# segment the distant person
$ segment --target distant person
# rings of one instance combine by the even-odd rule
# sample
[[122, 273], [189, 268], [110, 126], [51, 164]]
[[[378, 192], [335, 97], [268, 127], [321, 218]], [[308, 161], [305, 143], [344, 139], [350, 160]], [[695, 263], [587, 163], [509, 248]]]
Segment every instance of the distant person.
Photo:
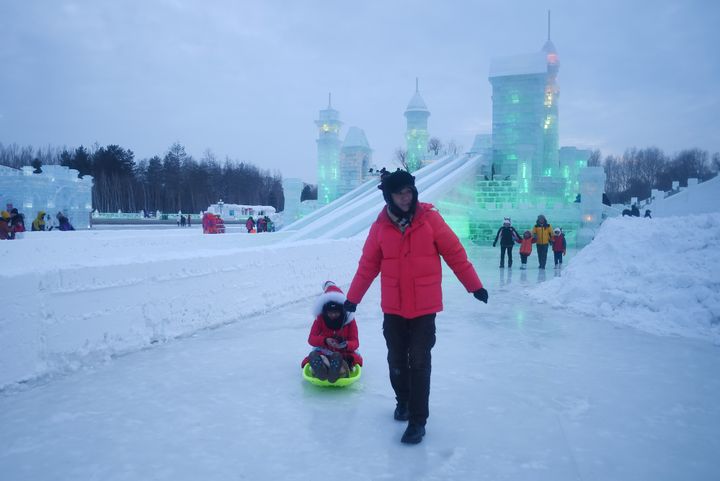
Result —
[[546, 265], [548, 249], [549, 245], [553, 238], [553, 231], [551, 225], [549, 225], [544, 215], [540, 214], [537, 219], [536, 224], [533, 228], [533, 237], [537, 246], [539, 269], [544, 270]]
[[185, 227], [186, 225], [186, 219], [184, 215], [180, 215], [179, 218], [181, 227]]
[[646, 209], [644, 214], [644, 218], [652, 218], [651, 214], [651, 210], [647, 209]]
[[635, 204], [633, 204], [631, 208], [631, 215], [636, 217], [640, 217], [640, 212], [638, 206]]
[[502, 225], [498, 230], [493, 245], [495, 248], [499, 238], [501, 251], [500, 256], [500, 268], [504, 268], [505, 253], [507, 252], [508, 268], [512, 268], [512, 250], [516, 241], [520, 239], [519, 233], [516, 230], [511, 224], [510, 218], [505, 217]]
[[18, 208], [13, 208], [10, 212], [9, 226], [15, 234], [25, 232], [24, 215], [18, 212]]
[[257, 231], [258, 233], [267, 231], [266, 230], [266, 222], [264, 217], [260, 216], [259, 215], [257, 222]]
[[15, 238], [15, 235], [11, 228], [9, 224], [10, 218], [10, 213], [4, 210], [0, 214], [0, 240], [11, 240]]
[[45, 217], [46, 213], [43, 211], [39, 211], [36, 217], [33, 221], [31, 225], [31, 231], [46, 231], [46, 226]]
[[552, 243], [552, 247], [554, 255], [554, 268], [559, 269], [562, 267], [563, 257], [566, 253], [566, 241], [561, 229], [559, 228], [555, 228]]
[[55, 220], [50, 214], [46, 214], [46, 218], [45, 227], [47, 231], [51, 231], [52, 230], [56, 227]]
[[435, 316], [442, 310], [442, 257], [466, 289], [478, 300], [487, 303], [489, 294], [481, 282], [460, 241], [432, 204], [419, 202], [414, 177], [408, 172], [399, 169], [395, 172], [383, 175], [379, 186], [386, 204], [370, 228], [356, 272], [347, 295], [346, 310], [353, 313], [376, 277], [380, 274], [381, 308], [384, 316], [383, 331], [388, 351], [387, 357], [391, 384], [397, 401], [394, 419], [409, 422], [400, 442], [414, 445], [422, 441], [429, 412], [429, 400], [431, 369], [431, 352], [436, 340]]
[[519, 252], [520, 253], [521, 263], [520, 269], [523, 270], [527, 269], [527, 260], [529, 256], [532, 252], [532, 244], [536, 242], [530, 231], [526, 230], [523, 235], [522, 239], [516, 241], [521, 244]]
[[62, 212], [58, 212], [56, 216], [58, 221], [58, 229], [61, 231], [71, 231], [75, 230], [73, 226], [71, 224], [69, 220]]
[[346, 298], [343, 292], [331, 281], [326, 281], [323, 287], [323, 292], [315, 302], [313, 312], [315, 316], [307, 342], [314, 348], [302, 363], [302, 367], [309, 363], [314, 377], [334, 383], [341, 377], [348, 377], [356, 363], [362, 366], [362, 357], [357, 351], [359, 344], [358, 331], [354, 313], [345, 310], [344, 305]]
[[191, 227], [191, 216], [189, 213], [187, 216], [187, 227]]
[[252, 216], [253, 215], [250, 215], [246, 222], [246, 228], [248, 233], [250, 233], [254, 230], [255, 226], [255, 221]]

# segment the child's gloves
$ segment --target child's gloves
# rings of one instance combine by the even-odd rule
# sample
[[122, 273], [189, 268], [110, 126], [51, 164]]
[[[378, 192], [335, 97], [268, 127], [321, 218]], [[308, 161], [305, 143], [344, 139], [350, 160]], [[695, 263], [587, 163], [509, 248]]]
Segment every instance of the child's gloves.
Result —
[[339, 350], [343, 349], [347, 347], [347, 342], [344, 340], [339, 340], [333, 337], [329, 337], [325, 339], [325, 343], [330, 347], [334, 349]]
[[474, 297], [479, 300], [487, 304], [488, 300], [488, 292], [485, 288], [481, 288], [476, 291], [473, 292]]
[[344, 307], [345, 311], [350, 312], [355, 312], [357, 307], [357, 304], [350, 302], [352, 301], [346, 300], [344, 302]]

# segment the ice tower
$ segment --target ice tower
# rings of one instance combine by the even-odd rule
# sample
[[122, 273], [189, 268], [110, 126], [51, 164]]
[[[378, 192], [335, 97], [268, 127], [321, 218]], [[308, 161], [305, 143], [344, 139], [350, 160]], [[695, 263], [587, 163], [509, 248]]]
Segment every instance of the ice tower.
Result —
[[503, 217], [509, 216], [518, 221], [518, 227], [524, 229], [532, 226], [538, 214], [545, 214], [552, 225], [562, 227], [572, 238], [580, 222], [578, 205], [573, 205], [580, 190], [579, 173], [587, 164], [590, 151], [571, 148], [559, 149], [558, 108], [559, 90], [557, 81], [559, 62], [557, 51], [550, 37], [550, 14], [548, 11], [548, 38], [541, 50], [533, 53], [493, 59], [490, 67], [489, 80], [492, 86], [492, 165], [478, 176], [476, 184], [476, 198], [477, 210], [470, 227], [472, 238], [483, 241], [493, 236]]
[[368, 142], [364, 131], [357, 127], [350, 127], [341, 148], [339, 161], [340, 171], [337, 195], [340, 196], [344, 195], [357, 187], [368, 177], [368, 173], [371, 163], [372, 151]]
[[407, 120], [406, 139], [406, 145], [407, 149], [406, 160], [409, 172], [412, 172], [421, 167], [423, 159], [427, 156], [428, 134], [427, 122], [430, 113], [426, 105], [419, 92], [419, 86], [418, 79], [416, 79], [416, 90], [408, 105], [404, 114]]
[[339, 119], [339, 112], [331, 107], [331, 93], [328, 97], [328, 108], [319, 111], [319, 118], [314, 122], [318, 128], [318, 137], [317, 141], [318, 153], [318, 205], [325, 205], [333, 201], [338, 197], [339, 176], [339, 156], [341, 143], [339, 137], [339, 132], [342, 125]]

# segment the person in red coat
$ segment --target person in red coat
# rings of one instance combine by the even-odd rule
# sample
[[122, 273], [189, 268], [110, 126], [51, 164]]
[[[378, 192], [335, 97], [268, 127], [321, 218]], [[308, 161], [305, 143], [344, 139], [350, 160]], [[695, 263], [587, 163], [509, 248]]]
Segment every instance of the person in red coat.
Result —
[[396, 396], [395, 419], [409, 423], [401, 439], [403, 443], [416, 444], [422, 441], [429, 412], [429, 397], [431, 366], [431, 350], [435, 343], [435, 315], [443, 310], [441, 285], [442, 277], [441, 257], [446, 261], [465, 288], [481, 301], [487, 303], [488, 295], [458, 238], [431, 204], [419, 203], [413, 175], [399, 169], [395, 172], [384, 174], [378, 187], [382, 191], [386, 204], [371, 227], [363, 248], [357, 271], [352, 281], [345, 305], [347, 311], [354, 311], [375, 278], [381, 274], [381, 308], [384, 314], [383, 331], [387, 346], [390, 380]]
[[565, 238], [560, 228], [555, 228], [552, 243], [552, 247], [554, 255], [555, 269], [559, 269], [562, 267], [563, 257], [566, 253], [566, 246], [567, 246]]
[[303, 367], [309, 362], [315, 377], [334, 383], [341, 376], [347, 376], [355, 364], [362, 366], [363, 361], [362, 357], [357, 350], [359, 346], [358, 331], [354, 313], [345, 311], [344, 306], [346, 298], [342, 291], [331, 281], [326, 281], [323, 286], [323, 293], [319, 296], [314, 305], [313, 313], [315, 317], [308, 340], [309, 344], [315, 348], [301, 363]]

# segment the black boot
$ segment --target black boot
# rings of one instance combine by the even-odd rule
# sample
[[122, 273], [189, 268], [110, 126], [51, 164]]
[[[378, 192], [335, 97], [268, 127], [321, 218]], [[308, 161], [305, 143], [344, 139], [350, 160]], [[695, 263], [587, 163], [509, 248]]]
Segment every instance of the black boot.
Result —
[[394, 419], [400, 421], [409, 421], [409, 411], [407, 402], [398, 402], [394, 412]]
[[425, 427], [421, 425], [417, 424], [409, 423], [408, 426], [401, 439], [401, 442], [407, 444], [417, 444], [421, 442], [423, 437], [425, 434]]

